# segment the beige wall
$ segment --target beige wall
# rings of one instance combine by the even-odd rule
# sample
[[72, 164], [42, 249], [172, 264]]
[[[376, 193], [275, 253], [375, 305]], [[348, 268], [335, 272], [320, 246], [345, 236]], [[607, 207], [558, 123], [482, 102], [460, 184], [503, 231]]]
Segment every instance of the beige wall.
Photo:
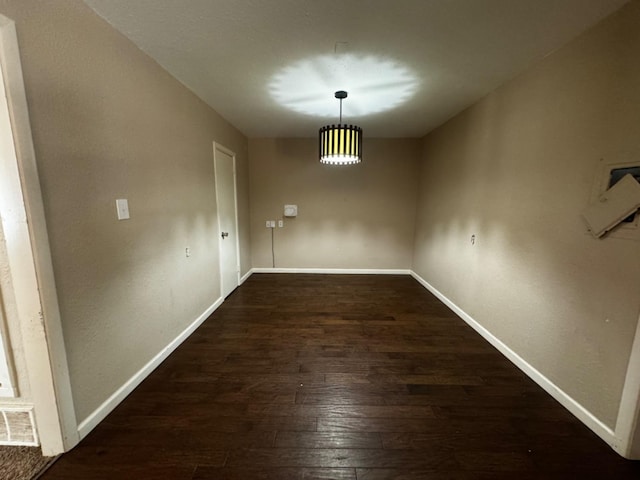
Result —
[[363, 163], [351, 166], [328, 166], [319, 163], [317, 139], [253, 139], [249, 141], [250, 170], [252, 261], [254, 267], [272, 267], [271, 230], [265, 227], [265, 221], [282, 219], [284, 204], [298, 204], [298, 217], [284, 220], [284, 228], [275, 228], [274, 235], [275, 267], [283, 268], [410, 269], [417, 189], [417, 169], [421, 146], [418, 139], [365, 139]]
[[[77, 419], [81, 422], [215, 301], [219, 298], [218, 247], [212, 144], [215, 140], [237, 153], [242, 271], [249, 271], [248, 170], [246, 138], [79, 1], [54, 2], [15, 0], [0, 3], [0, 12], [16, 21], [37, 160], [42, 188]], [[115, 215], [115, 198], [128, 198], [132, 219], [118, 222]], [[185, 257], [185, 247], [191, 247], [191, 258]]]
[[[341, 168], [320, 165], [316, 139], [247, 139], [79, 1], [8, 0], [0, 3], [0, 12], [16, 21], [42, 188], [77, 417], [80, 423], [219, 297], [218, 260], [212, 145], [214, 140], [237, 153], [242, 274], [252, 267], [271, 267], [271, 232], [263, 225], [266, 219], [280, 220], [284, 203], [298, 204], [299, 216], [274, 231], [276, 268], [409, 269], [414, 270], [605, 423], [613, 427], [639, 310], [640, 265], [639, 242], [618, 237], [596, 240], [587, 234], [579, 214], [591, 199], [594, 174], [601, 165], [640, 157], [637, 127], [640, 123], [640, 32], [640, 7], [637, 1], [528, 71], [422, 140], [365, 138], [365, 160], [361, 165]], [[115, 217], [115, 198], [129, 198], [132, 219], [118, 223]]]
[[[609, 427], [614, 427], [640, 305], [640, 242], [615, 236], [597, 241], [588, 234], [579, 214], [591, 200], [595, 173], [601, 165], [634, 159], [640, 163], [640, 61], [640, 3], [634, 2], [426, 137], [424, 143], [414, 258], [414, 270]], [[478, 236], [475, 246], [469, 241], [472, 234]]]

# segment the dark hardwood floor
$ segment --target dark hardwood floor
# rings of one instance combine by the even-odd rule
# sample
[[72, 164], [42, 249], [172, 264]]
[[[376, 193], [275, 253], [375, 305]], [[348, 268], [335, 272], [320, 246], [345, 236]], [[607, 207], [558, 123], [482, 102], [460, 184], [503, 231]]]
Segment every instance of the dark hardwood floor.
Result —
[[74, 449], [66, 454], [43, 476], [43, 480], [66, 479], [218, 479], [346, 479], [355, 480], [426, 479], [640, 479], [640, 463], [624, 460], [409, 276], [395, 276], [254, 274], [182, 345], [105, 420]]

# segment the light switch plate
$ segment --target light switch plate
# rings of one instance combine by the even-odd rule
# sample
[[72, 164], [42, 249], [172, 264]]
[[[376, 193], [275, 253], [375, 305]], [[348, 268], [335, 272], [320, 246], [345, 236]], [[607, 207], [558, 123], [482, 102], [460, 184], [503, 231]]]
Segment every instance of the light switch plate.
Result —
[[129, 219], [130, 217], [128, 203], [127, 199], [116, 199], [117, 216], [119, 220]]

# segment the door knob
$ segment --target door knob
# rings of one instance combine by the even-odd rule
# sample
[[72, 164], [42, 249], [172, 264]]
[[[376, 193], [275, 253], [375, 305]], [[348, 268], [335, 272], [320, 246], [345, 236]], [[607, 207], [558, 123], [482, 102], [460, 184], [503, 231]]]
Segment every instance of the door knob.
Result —
[[222, 232], [221, 235], [222, 238], [224, 239], [224, 238], [229, 236], [229, 233], [227, 232]]

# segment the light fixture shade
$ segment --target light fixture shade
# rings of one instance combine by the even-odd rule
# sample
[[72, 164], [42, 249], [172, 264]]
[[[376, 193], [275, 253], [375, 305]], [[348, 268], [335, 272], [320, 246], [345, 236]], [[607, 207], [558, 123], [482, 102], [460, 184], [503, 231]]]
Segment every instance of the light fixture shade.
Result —
[[362, 160], [362, 141], [363, 137], [361, 128], [356, 126], [339, 124], [337, 125], [329, 125], [321, 128], [319, 132], [319, 155], [321, 163], [336, 165], [344, 165], [360, 163]]

